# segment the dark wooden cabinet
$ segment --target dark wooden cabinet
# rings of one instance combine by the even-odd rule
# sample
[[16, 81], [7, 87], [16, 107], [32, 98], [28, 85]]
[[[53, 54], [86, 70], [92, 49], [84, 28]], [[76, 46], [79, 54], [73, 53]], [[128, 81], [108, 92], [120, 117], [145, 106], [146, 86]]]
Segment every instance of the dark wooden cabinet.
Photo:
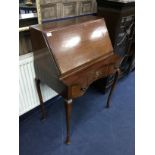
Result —
[[[134, 44], [135, 46], [135, 2], [133, 1], [127, 1], [107, 0], [97, 0], [97, 15], [104, 18], [107, 26], [112, 43], [114, 49], [114, 53], [115, 53], [123, 58], [123, 60], [120, 66], [121, 72], [120, 77], [122, 77], [128, 73], [133, 69], [134, 69], [135, 51]], [[112, 82], [111, 77], [107, 77], [99, 81], [101, 82], [97, 83], [97, 85], [101, 85], [101, 83], [103, 83], [102, 87], [105, 87], [101, 89], [103, 90], [109, 87]]]
[[[70, 139], [69, 135], [70, 129], [69, 117], [70, 119], [71, 106], [72, 100], [84, 94], [91, 83], [106, 76], [113, 74], [116, 70], [121, 58], [117, 55], [113, 53], [113, 48], [111, 43], [106, 25], [104, 19], [93, 16], [86, 16], [72, 19], [47, 23], [41, 25], [37, 25], [30, 27], [31, 38], [32, 42], [32, 46], [34, 57], [34, 65], [36, 76], [36, 81], [41, 104], [42, 106], [43, 104], [40, 90], [38, 85], [40, 81], [46, 84], [53, 89], [58, 93], [65, 99], [66, 103], [67, 132], [67, 143], [70, 143]], [[43, 105], [42, 107], [43, 115], [45, 114]]]

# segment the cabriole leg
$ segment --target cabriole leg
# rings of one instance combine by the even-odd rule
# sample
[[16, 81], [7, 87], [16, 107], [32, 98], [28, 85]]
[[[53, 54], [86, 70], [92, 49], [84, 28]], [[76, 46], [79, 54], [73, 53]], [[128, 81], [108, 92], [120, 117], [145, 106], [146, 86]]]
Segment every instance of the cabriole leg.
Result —
[[110, 106], [110, 100], [113, 92], [118, 79], [118, 78], [120, 71], [121, 70], [117, 69], [115, 74], [113, 83], [110, 90], [107, 101], [107, 103], [106, 107], [109, 108]]
[[67, 131], [66, 144], [70, 144], [70, 129], [71, 131], [70, 127], [71, 129], [70, 122], [71, 118], [72, 104], [72, 100], [71, 99], [69, 100], [65, 100], [65, 104], [66, 118], [66, 127]]
[[40, 80], [39, 79], [35, 79], [36, 86], [39, 99], [40, 103], [41, 115], [41, 120], [44, 120], [46, 118], [46, 114], [44, 105], [41, 92], [40, 85]]

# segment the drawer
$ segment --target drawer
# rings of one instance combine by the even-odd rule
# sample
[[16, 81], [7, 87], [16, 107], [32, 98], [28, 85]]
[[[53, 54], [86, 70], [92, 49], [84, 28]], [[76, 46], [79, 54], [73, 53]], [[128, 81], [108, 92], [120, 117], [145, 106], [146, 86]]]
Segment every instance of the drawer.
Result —
[[101, 78], [107, 74], [108, 70], [108, 66], [105, 66], [98, 68], [94, 70], [90, 70], [88, 73], [87, 77], [88, 81], [88, 84], [90, 84], [94, 81]]
[[99, 68], [92, 70], [89, 72], [88, 73], [87, 78], [88, 80], [87, 79], [88, 83], [87, 84], [89, 85], [93, 82], [99, 79], [114, 73], [115, 72], [115, 68], [114, 64], [110, 64], [112, 65], [104, 65], [99, 67]]
[[89, 86], [82, 86], [78, 84], [74, 84], [76, 85], [71, 85], [73, 86], [69, 87], [69, 97], [71, 98], [75, 98], [83, 95], [86, 91], [88, 87]]
[[116, 68], [114, 67], [117, 66], [117, 62], [119, 62], [119, 58], [118, 60], [117, 56], [113, 56], [111, 57], [106, 59], [95, 64], [91, 65], [90, 66], [72, 74], [69, 76], [64, 77], [62, 80], [63, 82], [68, 88], [70, 98], [75, 98], [83, 95], [89, 86], [91, 84], [95, 81], [104, 77], [111, 75], [115, 72]]
[[90, 84], [97, 80], [106, 76], [113, 73], [115, 71], [114, 66], [115, 65], [105, 65], [101, 66], [96, 69], [91, 69], [85, 70], [85, 74], [81, 74], [79, 75], [81, 76], [77, 75], [76, 80], [75, 78], [73, 82], [69, 87], [69, 95], [71, 98], [75, 98], [83, 95], [86, 91]]

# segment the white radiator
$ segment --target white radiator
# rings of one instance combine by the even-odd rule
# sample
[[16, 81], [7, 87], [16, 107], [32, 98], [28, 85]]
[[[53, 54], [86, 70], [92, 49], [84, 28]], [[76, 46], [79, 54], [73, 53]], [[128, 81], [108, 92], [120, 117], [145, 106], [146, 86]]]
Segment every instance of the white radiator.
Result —
[[[33, 54], [31, 53], [19, 57], [19, 92], [20, 90], [19, 97], [19, 115], [21, 115], [25, 113], [39, 105], [39, 100], [38, 95], [36, 90], [35, 81], [35, 75], [33, 63]], [[45, 85], [41, 84], [41, 90], [44, 102], [48, 100], [57, 95], [57, 93], [53, 90]]]

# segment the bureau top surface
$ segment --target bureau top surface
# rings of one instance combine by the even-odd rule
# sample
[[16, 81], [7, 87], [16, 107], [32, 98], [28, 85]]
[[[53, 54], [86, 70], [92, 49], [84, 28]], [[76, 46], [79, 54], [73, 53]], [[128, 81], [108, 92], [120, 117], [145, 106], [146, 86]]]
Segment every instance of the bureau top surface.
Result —
[[64, 74], [69, 72], [73, 70], [93, 62], [99, 59], [108, 55], [109, 54], [111, 55], [113, 50], [104, 19], [99, 19], [96, 17], [93, 17], [89, 18], [85, 18], [70, 20], [63, 22], [51, 23], [40, 25], [37, 27], [40, 31], [44, 30], [44, 35], [46, 36], [48, 44], [54, 57], [61, 74]]
[[52, 31], [63, 28], [69, 26], [78, 24], [89, 21], [100, 19], [102, 17], [100, 17], [89, 15], [85, 16], [77, 17], [73, 18], [60, 20], [49, 22], [42, 24], [33, 25], [32, 27], [40, 31], [42, 31], [47, 32]]

